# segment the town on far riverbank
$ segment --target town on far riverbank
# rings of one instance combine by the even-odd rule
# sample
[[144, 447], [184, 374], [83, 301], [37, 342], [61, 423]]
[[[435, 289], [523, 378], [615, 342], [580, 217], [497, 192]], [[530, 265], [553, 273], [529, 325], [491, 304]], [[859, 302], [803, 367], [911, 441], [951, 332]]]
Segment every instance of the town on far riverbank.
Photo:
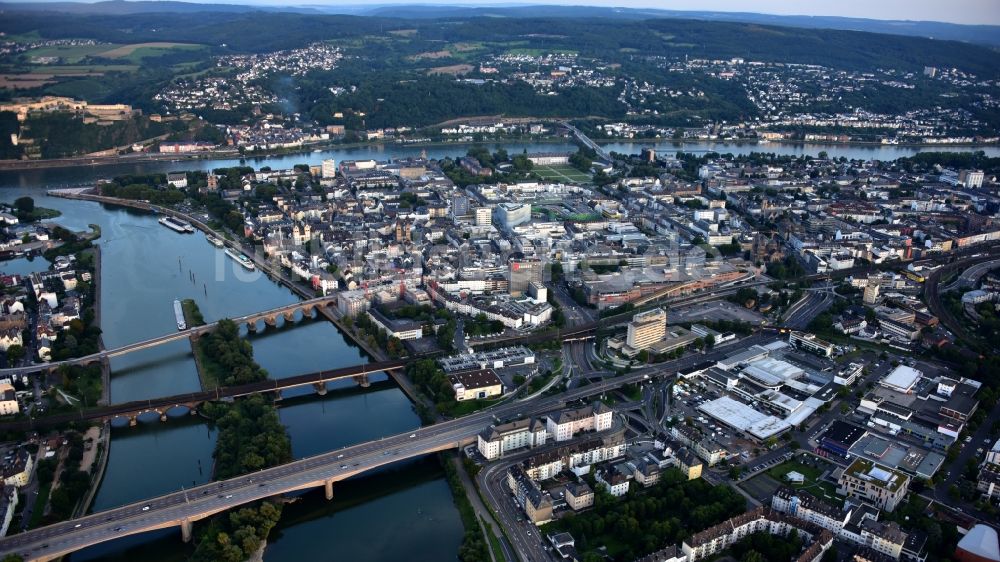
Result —
[[[0, 275], [3, 294], [0, 317], [3, 333], [0, 337], [0, 396], [0, 409], [8, 421], [24, 421], [64, 412], [70, 412], [109, 404], [107, 364], [67, 365], [38, 374], [33, 365], [89, 355], [102, 350], [100, 323], [100, 248], [93, 243], [100, 237], [100, 229], [94, 224], [88, 232], [75, 232], [59, 225], [60, 212], [35, 205], [33, 197], [20, 197], [0, 212], [0, 219], [4, 224], [0, 272], [6, 271], [6, 259], [39, 261], [33, 273]], [[85, 513], [100, 482], [107, 461], [110, 426], [41, 430], [5, 442], [2, 449], [5, 505], [20, 506], [8, 512], [9, 529], [21, 531]]]
[[[199, 482], [218, 479], [223, 490], [243, 475], [292, 462], [295, 441], [286, 433], [281, 415], [282, 393], [296, 387], [323, 397], [332, 379], [370, 389], [376, 368], [361, 365], [274, 377], [255, 359], [255, 346], [277, 331], [328, 319], [365, 350], [404, 392], [425, 425], [461, 423], [507, 412], [495, 425], [524, 424], [514, 409], [571, 392], [587, 398], [612, 384], [610, 403], [639, 404], [644, 392], [661, 393], [635, 424], [615, 420], [611, 406], [585, 400], [558, 404], [593, 423], [594, 443], [572, 433], [604, 463], [625, 455], [625, 435], [634, 441], [667, 422], [662, 388], [645, 388], [638, 377], [669, 361], [690, 369], [710, 352], [727, 356], [726, 344], [748, 337], [776, 359], [809, 363], [777, 341], [787, 332], [795, 347], [822, 352], [820, 372], [834, 369], [832, 356], [854, 354], [860, 345], [837, 337], [823, 297], [814, 302], [808, 290], [833, 284], [852, 295], [856, 277], [906, 270], [896, 287], [913, 293], [947, 246], [964, 256], [1000, 237], [988, 221], [967, 232], [942, 219], [916, 245], [901, 225], [912, 218], [912, 201], [938, 191], [973, 192], [996, 182], [1000, 159], [981, 152], [927, 152], [886, 162], [833, 156], [664, 152], [647, 145], [633, 154], [607, 150], [577, 130], [572, 150], [514, 151], [477, 144], [443, 157], [330, 159], [278, 168], [266, 165], [122, 174], [69, 189], [49, 189], [51, 200], [87, 201], [142, 218], [142, 228], [115, 229], [117, 237], [142, 236], [145, 229], [206, 250], [218, 276], [252, 283], [263, 275], [293, 292], [298, 300], [246, 307], [229, 321], [215, 314], [209, 325], [200, 305], [211, 307], [218, 280], [188, 264], [189, 252], [158, 250], [163, 274], [183, 286], [186, 294], [166, 297], [170, 329], [118, 342], [118, 347], [104, 351], [92, 311], [57, 333], [51, 356], [23, 366], [45, 396], [60, 399], [26, 421], [31, 429], [94, 421], [105, 428], [79, 442], [102, 450], [112, 418], [137, 427], [141, 415], [172, 423], [178, 409], [207, 420], [216, 431], [211, 465], [198, 465]], [[508, 481], [526, 497], [560, 494], [538, 470], [496, 461], [490, 440], [470, 446], [484, 426], [458, 441], [469, 462], [444, 464], [465, 528], [463, 550], [481, 552], [497, 539], [493, 528], [515, 533], [511, 518], [522, 509], [533, 523], [546, 523], [555, 512], [520, 501], [491, 515], [477, 489], [493, 502]], [[194, 351], [195, 388], [140, 395], [134, 402], [107, 404], [106, 357], [174, 343]], [[87, 505], [103, 456], [85, 468], [73, 447], [55, 455], [52, 480], [38, 476], [37, 522], [52, 522]], [[260, 552], [281, 516], [282, 503], [252, 501], [235, 521], [222, 516], [200, 526], [181, 521], [181, 536], [211, 560], [220, 536], [255, 527], [241, 553]], [[731, 439], [732, 454], [769, 460], [787, 423], [777, 421], [756, 441]], [[92, 250], [89, 237], [52, 227], [60, 251], [86, 263]], [[799, 233], [810, 241], [798, 255], [779, 235], [795, 211], [817, 213]], [[867, 339], [879, 351], [919, 345], [888, 332]], [[690, 459], [684, 480], [671, 471], [663, 486], [679, 486], [702, 473], [690, 450], [678, 456]], [[618, 471], [609, 464], [577, 483], [598, 490]], [[684, 308], [724, 297], [728, 304], [706, 319]], [[100, 380], [99, 398], [70, 392], [86, 376]], [[824, 252], [831, 225], [852, 235]], [[562, 344], [562, 333], [587, 334], [603, 324], [607, 330]], [[817, 406], [837, 395], [812, 384]], [[392, 437], [404, 442], [426, 438], [416, 428]], [[948, 339], [948, 332], [934, 323], [922, 336]], [[513, 547], [535, 553], [545, 548], [532, 540]], [[326, 498], [334, 497], [332, 477], [321, 482]], [[30, 202], [18, 200], [13, 206], [34, 215]], [[710, 472], [713, 484], [726, 480], [726, 473]], [[807, 327], [840, 344], [803, 332]], [[42, 467], [50, 450], [38, 447]], [[157, 499], [140, 507], [161, 509]]]

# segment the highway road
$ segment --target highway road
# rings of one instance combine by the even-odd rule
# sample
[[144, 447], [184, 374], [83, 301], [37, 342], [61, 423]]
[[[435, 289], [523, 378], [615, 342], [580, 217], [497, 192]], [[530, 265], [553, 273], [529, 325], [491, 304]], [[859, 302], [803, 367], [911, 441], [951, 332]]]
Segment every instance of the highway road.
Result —
[[[560, 408], [569, 402], [593, 397], [630, 383], [639, 382], [647, 378], [668, 375], [706, 360], [722, 358], [727, 352], [717, 351], [705, 355], [694, 354], [619, 377], [605, 380], [527, 403], [519, 402], [505, 404], [457, 419], [314, 456], [249, 475], [195, 487], [72, 520], [39, 528], [28, 532], [0, 539], [0, 555], [19, 553], [27, 560], [46, 560], [115, 538], [178, 525], [185, 521], [195, 521], [242, 504], [277, 495], [321, 486], [326, 482], [339, 481], [378, 467], [472, 442], [476, 434], [491, 423], [494, 417], [509, 419], [519, 416], [529, 417]], [[741, 340], [741, 345], [749, 346], [771, 338], [758, 334]]]
[[938, 290], [942, 293], [965, 287], [974, 287], [980, 278], [992, 269], [1000, 268], [1000, 260], [990, 260], [990, 261], [979, 263], [964, 270], [959, 277], [946, 286]]
[[831, 296], [829, 293], [807, 292], [805, 297], [801, 300], [793, 305], [786, 313], [783, 325], [789, 328], [798, 330], [805, 329], [816, 316], [826, 311], [833, 303], [836, 297]]

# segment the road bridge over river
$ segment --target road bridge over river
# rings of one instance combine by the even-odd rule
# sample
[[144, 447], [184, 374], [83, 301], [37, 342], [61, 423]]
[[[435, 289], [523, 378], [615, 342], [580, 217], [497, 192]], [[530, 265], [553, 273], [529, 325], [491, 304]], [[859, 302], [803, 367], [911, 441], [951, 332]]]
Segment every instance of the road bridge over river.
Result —
[[[137, 342], [77, 358], [13, 368], [0, 369], [0, 376], [19, 375], [43, 371], [52, 371], [64, 365], [87, 365], [141, 350], [188, 338], [195, 339], [217, 328], [218, 322], [208, 324]], [[276, 326], [279, 317], [288, 322], [295, 322], [297, 314], [301, 314], [303, 318], [316, 316], [314, 311], [321, 311], [336, 302], [336, 295], [310, 299], [263, 311], [232, 318], [230, 320], [241, 326], [246, 326], [250, 332], [256, 331], [256, 324], [262, 320], [266, 326]]]
[[[530, 401], [509, 403], [453, 420], [314, 456], [240, 477], [187, 489], [0, 539], [0, 555], [18, 554], [28, 561], [47, 561], [96, 544], [130, 535], [172, 527], [181, 527], [183, 540], [191, 540], [193, 523], [220, 512], [251, 502], [282, 494], [315, 488], [324, 488], [328, 499], [333, 497], [334, 483], [392, 463], [473, 443], [478, 433], [496, 418], [504, 419], [533, 416], [560, 408], [568, 402], [595, 397], [626, 384], [635, 383], [651, 378], [670, 376], [696, 363], [722, 357], [726, 351], [716, 351], [705, 355], [697, 354], [549, 397]], [[747, 346], [764, 341], [767, 336], [755, 335], [745, 339], [741, 344]]]

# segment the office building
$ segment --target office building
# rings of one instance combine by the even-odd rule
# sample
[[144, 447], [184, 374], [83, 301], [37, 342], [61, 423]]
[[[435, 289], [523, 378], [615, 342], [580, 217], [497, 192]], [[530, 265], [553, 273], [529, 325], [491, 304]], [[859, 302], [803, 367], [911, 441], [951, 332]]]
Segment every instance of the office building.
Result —
[[666, 332], [667, 315], [663, 309], [658, 308], [653, 310], [636, 314], [628, 325], [627, 332], [626, 345], [636, 350], [643, 350], [664, 339]]
[[877, 303], [881, 284], [880, 276], [869, 276], [863, 295], [863, 302], [866, 304], [873, 305]]
[[511, 259], [508, 265], [508, 288], [509, 292], [512, 296], [519, 297], [527, 293], [529, 286], [533, 283], [541, 284], [542, 280], [543, 264], [540, 260], [530, 259]]
[[475, 210], [475, 226], [489, 226], [491, 223], [492, 213], [492, 209], [486, 205], [482, 207], [477, 207]]
[[984, 180], [984, 172], [981, 170], [960, 170], [958, 178], [960, 183], [967, 188], [981, 188]]
[[531, 206], [527, 204], [513, 203], [504, 202], [498, 205], [494, 212], [498, 226], [503, 229], [510, 230], [519, 225], [530, 222], [531, 218]]
[[789, 338], [789, 342], [796, 347], [825, 357], [829, 357], [833, 355], [834, 349], [834, 345], [818, 338], [813, 334], [801, 332], [791, 332]]
[[493, 369], [480, 369], [470, 371], [458, 372], [448, 375], [449, 380], [454, 390], [456, 401], [486, 399], [503, 394], [503, 383]]

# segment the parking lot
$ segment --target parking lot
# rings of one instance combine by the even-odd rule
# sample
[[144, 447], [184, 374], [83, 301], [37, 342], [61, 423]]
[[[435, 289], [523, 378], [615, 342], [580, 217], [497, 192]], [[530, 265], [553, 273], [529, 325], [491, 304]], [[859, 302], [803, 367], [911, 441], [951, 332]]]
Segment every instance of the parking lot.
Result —
[[733, 429], [699, 411], [697, 407], [705, 402], [716, 399], [721, 396], [720, 392], [712, 387], [708, 387], [700, 383], [695, 384], [696, 383], [679, 383], [674, 386], [678, 391], [674, 396], [671, 414], [681, 419], [690, 418], [693, 425], [727, 449], [731, 455], [736, 456], [743, 451], [751, 451], [754, 446], [752, 442], [743, 438], [743, 436]]
[[763, 316], [753, 311], [726, 301], [715, 301], [669, 310], [668, 315], [668, 322], [673, 323], [716, 321], [723, 320], [743, 322], [758, 325], [764, 320]]

